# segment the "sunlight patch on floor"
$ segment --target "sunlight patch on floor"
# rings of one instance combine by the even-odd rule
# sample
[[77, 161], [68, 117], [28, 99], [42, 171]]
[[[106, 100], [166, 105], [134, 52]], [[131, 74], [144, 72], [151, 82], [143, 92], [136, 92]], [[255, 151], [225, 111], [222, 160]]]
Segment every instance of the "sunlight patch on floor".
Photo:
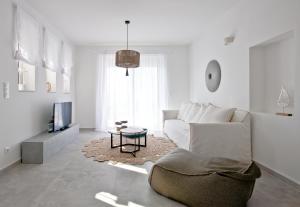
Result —
[[105, 192], [100, 192], [95, 195], [95, 199], [99, 200], [114, 207], [145, 207], [145, 206], [140, 205], [130, 201], [128, 201], [127, 205], [125, 204], [126, 205], [122, 204], [119, 204], [117, 203], [118, 197], [109, 193]]
[[146, 169], [139, 167], [134, 166], [132, 165], [120, 163], [108, 162], [108, 165], [114, 166], [120, 168], [131, 171], [143, 174], [148, 175], [148, 173]]

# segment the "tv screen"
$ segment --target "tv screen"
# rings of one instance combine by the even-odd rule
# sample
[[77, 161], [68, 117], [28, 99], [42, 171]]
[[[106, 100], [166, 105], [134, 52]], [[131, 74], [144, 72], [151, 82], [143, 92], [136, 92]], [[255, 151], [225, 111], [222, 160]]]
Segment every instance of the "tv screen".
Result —
[[69, 127], [69, 126], [72, 122], [72, 102], [63, 102], [61, 103], [55, 103], [54, 106], [54, 124], [53, 131], [56, 131], [65, 129]]

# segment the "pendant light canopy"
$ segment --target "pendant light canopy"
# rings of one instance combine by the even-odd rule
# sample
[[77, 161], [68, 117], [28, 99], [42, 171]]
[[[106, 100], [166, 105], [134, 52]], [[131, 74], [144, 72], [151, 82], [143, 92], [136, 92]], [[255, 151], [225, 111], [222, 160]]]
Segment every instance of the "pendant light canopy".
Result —
[[139, 67], [140, 61], [140, 53], [136, 51], [128, 49], [128, 25], [130, 24], [130, 20], [126, 20], [125, 23], [127, 27], [127, 39], [126, 50], [120, 50], [116, 52], [116, 58], [115, 62], [116, 66], [124, 68], [126, 68], [126, 76], [128, 76], [128, 68], [135, 68]]

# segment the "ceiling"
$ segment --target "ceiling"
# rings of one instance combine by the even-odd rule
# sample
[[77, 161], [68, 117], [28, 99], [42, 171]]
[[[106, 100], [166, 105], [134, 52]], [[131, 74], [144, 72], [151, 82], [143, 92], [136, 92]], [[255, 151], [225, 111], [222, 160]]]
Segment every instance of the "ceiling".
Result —
[[70, 40], [79, 45], [106, 44], [123, 44], [126, 39], [126, 28], [124, 22], [125, 18], [131, 20], [129, 28], [129, 40], [131, 44], [187, 44], [200, 34], [201, 30], [208, 24], [223, 14], [240, 0], [25, 0], [32, 7], [45, 17], [51, 23], [63, 32]]

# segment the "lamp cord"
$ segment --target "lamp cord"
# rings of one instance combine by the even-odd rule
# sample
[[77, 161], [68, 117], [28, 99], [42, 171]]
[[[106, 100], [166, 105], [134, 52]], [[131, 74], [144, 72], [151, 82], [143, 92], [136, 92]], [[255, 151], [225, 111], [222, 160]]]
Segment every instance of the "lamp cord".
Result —
[[[128, 50], [128, 26], [130, 22], [129, 20], [126, 20], [125, 23], [127, 27], [127, 39], [126, 46], [126, 50]], [[126, 68], [126, 76], [129, 76], [128, 68]]]
[[128, 49], [128, 24], [126, 24], [127, 26], [127, 51]]

